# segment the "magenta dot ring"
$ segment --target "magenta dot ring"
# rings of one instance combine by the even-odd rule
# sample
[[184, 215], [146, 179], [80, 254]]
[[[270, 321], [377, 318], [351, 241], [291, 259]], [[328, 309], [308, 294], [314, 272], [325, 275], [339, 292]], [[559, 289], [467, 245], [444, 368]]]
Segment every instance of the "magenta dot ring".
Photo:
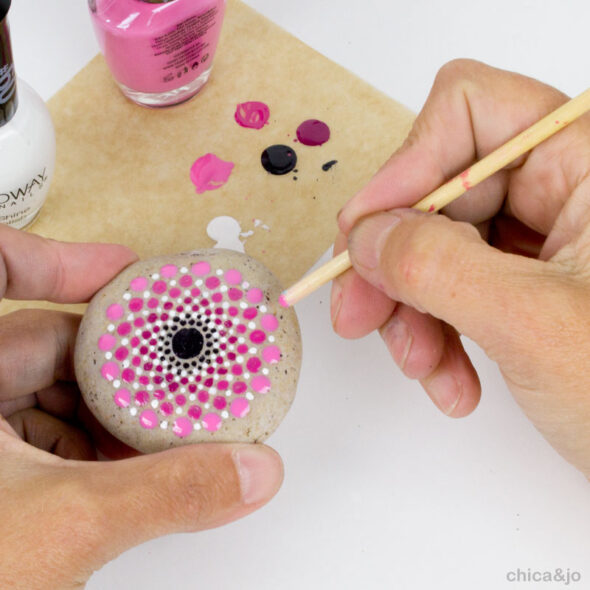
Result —
[[157, 258], [132, 264], [93, 298], [81, 323], [75, 354], [76, 375], [86, 404], [107, 430], [124, 442], [141, 451], [152, 452], [181, 444], [210, 441], [254, 442], [266, 439], [285, 416], [294, 398], [301, 361], [301, 338], [295, 313], [278, 305], [281, 286], [269, 270], [248, 256], [228, 250], [204, 250], [187, 254]]

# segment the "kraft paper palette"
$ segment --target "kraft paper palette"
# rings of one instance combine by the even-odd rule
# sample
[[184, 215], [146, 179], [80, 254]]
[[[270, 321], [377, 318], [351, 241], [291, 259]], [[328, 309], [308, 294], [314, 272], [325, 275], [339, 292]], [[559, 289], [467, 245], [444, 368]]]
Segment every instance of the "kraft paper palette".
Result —
[[[336, 214], [347, 200], [360, 189], [403, 141], [414, 119], [411, 112], [349, 72], [322, 56], [238, 0], [230, 0], [210, 83], [193, 100], [173, 108], [154, 110], [142, 108], [126, 100], [115, 85], [101, 55], [97, 56], [48, 102], [57, 133], [57, 167], [49, 198], [30, 231], [64, 241], [99, 241], [124, 243], [144, 257], [236, 244], [271, 269], [286, 287], [299, 279], [330, 246], [337, 232]], [[229, 179], [219, 189], [197, 193], [191, 178], [191, 167], [198, 158], [210, 153], [233, 164]], [[276, 143], [292, 147], [298, 157], [294, 171], [279, 176], [268, 173], [261, 165], [261, 152]], [[269, 122], [259, 130], [240, 126], [234, 117], [238, 103], [257, 100], [269, 106]], [[297, 141], [296, 128], [307, 119], [319, 119], [330, 127], [330, 139], [321, 145], [307, 146]], [[2, 314], [21, 307], [67, 308], [81, 312], [82, 307], [3, 301]]]

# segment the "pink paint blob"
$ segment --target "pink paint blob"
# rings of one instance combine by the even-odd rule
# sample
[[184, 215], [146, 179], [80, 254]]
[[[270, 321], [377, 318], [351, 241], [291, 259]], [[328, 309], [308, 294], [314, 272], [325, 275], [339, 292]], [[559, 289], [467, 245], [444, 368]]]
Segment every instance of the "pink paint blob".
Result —
[[290, 307], [290, 305], [288, 301], [287, 300], [285, 293], [284, 293], [279, 296], [279, 300], [278, 300], [281, 307], [286, 308]]
[[261, 320], [261, 324], [264, 330], [268, 332], [273, 332], [277, 330], [279, 325], [278, 319], [273, 315], [269, 314], [264, 316], [263, 316]]
[[297, 137], [299, 142], [307, 146], [320, 146], [327, 142], [330, 138], [330, 130], [327, 124], [317, 119], [309, 119], [300, 124], [297, 130]]
[[119, 367], [116, 363], [112, 362], [106, 362], [101, 368], [101, 373], [102, 377], [108, 381], [112, 381], [119, 377], [120, 372]]
[[250, 335], [250, 340], [255, 344], [260, 344], [264, 342], [266, 338], [266, 334], [263, 331], [259, 330], [254, 330]]
[[223, 186], [228, 180], [235, 165], [231, 162], [223, 161], [214, 154], [208, 153], [195, 161], [190, 171], [190, 177], [199, 195], [207, 191], [216, 190]]
[[268, 364], [275, 364], [279, 362], [281, 357], [281, 353], [280, 349], [276, 346], [269, 346], [264, 348], [262, 352], [262, 357], [264, 361]]
[[206, 430], [213, 432], [219, 430], [222, 421], [220, 416], [214, 413], [207, 413], [203, 418], [203, 424]]
[[155, 281], [152, 287], [152, 291], [157, 294], [162, 294], [166, 291], [167, 287], [166, 283], [163, 281]]
[[269, 379], [265, 376], [258, 376], [252, 379], [251, 384], [253, 390], [258, 393], [265, 394], [269, 392], [271, 388], [271, 383]]
[[158, 418], [155, 412], [151, 410], [144, 410], [139, 417], [139, 421], [141, 426], [146, 429], [151, 429], [155, 428], [158, 424]]
[[187, 418], [183, 417], [179, 417], [174, 421], [173, 430], [174, 434], [180, 438], [184, 438], [190, 434], [193, 428], [191, 421]]
[[131, 395], [129, 390], [125, 389], [119, 389], [114, 395], [114, 401], [117, 406], [124, 408], [128, 407], [130, 405]]
[[106, 311], [106, 315], [109, 320], [115, 321], [119, 319], [123, 316], [124, 312], [123, 307], [119, 304], [113, 304], [108, 307]]
[[260, 129], [267, 124], [270, 116], [269, 106], [262, 102], [252, 101], [248, 101], [237, 105], [234, 117], [237, 123], [242, 127], [254, 129]]
[[189, 417], [193, 419], [193, 420], [197, 420], [201, 417], [202, 411], [200, 407], [195, 405], [194, 405], [189, 408], [188, 413]]
[[99, 349], [102, 351], [106, 351], [110, 350], [114, 347], [116, 343], [116, 339], [113, 335], [109, 334], [104, 334], [99, 338], [98, 343]]
[[237, 398], [231, 403], [230, 407], [230, 411], [232, 415], [238, 418], [243, 418], [248, 414], [250, 410], [250, 406], [248, 401], [244, 398]]
[[206, 279], [205, 284], [208, 289], [213, 289], [217, 288], [220, 284], [220, 280], [217, 277], [213, 276]]

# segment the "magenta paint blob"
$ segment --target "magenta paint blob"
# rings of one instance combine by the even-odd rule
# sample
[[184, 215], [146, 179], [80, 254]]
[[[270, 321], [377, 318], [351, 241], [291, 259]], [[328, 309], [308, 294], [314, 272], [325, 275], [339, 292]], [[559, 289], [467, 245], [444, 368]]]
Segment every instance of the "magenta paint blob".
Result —
[[234, 163], [225, 161], [219, 158], [215, 154], [209, 153], [195, 160], [190, 171], [190, 178], [195, 187], [198, 194], [202, 194], [206, 191], [216, 190], [225, 185], [229, 178], [234, 167]]
[[302, 145], [311, 146], [320, 146], [327, 142], [330, 138], [330, 129], [327, 124], [322, 121], [315, 119], [309, 119], [300, 124], [297, 130], [297, 138]]
[[242, 127], [254, 129], [260, 129], [267, 124], [270, 116], [269, 106], [262, 102], [254, 101], [240, 103], [237, 106], [234, 117], [237, 123]]

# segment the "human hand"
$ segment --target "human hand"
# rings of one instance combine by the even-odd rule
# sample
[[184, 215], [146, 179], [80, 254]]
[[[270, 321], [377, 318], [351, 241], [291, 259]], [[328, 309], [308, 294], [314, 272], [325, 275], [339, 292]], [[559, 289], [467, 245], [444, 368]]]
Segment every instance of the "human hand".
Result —
[[[215, 527], [248, 514], [268, 501], [276, 492], [282, 480], [282, 465], [277, 453], [262, 445], [199, 444], [143, 456], [116, 440], [101, 427], [83, 403], [74, 381], [73, 352], [80, 316], [54, 311], [27, 310], [0, 317], [0, 481], [2, 524], [0, 539], [0, 588], [66, 590], [83, 587], [93, 571], [129, 548], [157, 536], [178, 532], [190, 532]], [[58, 243], [0, 225], [0, 295], [13, 299], [47, 300], [64, 303], [86, 301], [113, 276], [137, 258], [129, 249], [114, 245]], [[109, 457], [125, 460], [95, 462], [97, 450]]]
[[590, 478], [590, 170], [590, 117], [586, 115], [465, 194], [443, 211], [446, 215], [427, 215], [407, 208], [567, 100], [567, 96], [539, 82], [468, 60], [459, 60], [443, 66], [407, 140], [363, 190], [348, 203], [339, 216], [340, 233], [335, 246], [336, 254], [348, 246], [353, 268], [335, 281], [332, 294], [332, 321], [338, 334], [355, 339], [378, 329], [393, 357], [406, 375], [419, 380], [438, 408], [452, 417], [466, 416], [476, 407], [480, 397], [479, 379], [463, 348], [458, 334], [464, 334], [479, 344], [491, 359], [497, 362], [513, 395], [539, 430], [562, 455]]

